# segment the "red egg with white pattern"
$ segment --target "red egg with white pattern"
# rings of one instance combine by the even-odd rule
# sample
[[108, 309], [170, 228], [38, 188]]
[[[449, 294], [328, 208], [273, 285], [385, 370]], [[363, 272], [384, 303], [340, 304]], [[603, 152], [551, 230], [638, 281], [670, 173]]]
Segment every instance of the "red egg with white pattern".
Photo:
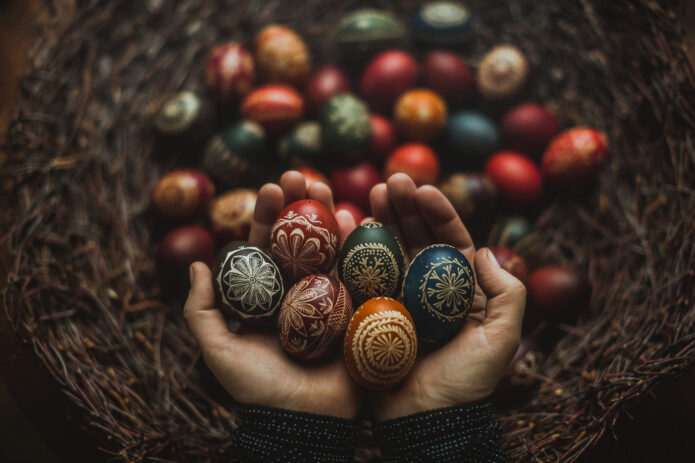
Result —
[[503, 199], [512, 206], [524, 207], [533, 205], [541, 198], [543, 190], [543, 184], [540, 171], [530, 159], [520, 153], [512, 151], [501, 151], [494, 154], [486, 163], [485, 172], [492, 180]]
[[541, 163], [541, 167], [544, 177], [557, 187], [564, 188], [576, 186], [585, 182], [594, 176], [606, 161], [609, 154], [608, 140], [602, 132], [590, 127], [575, 127], [561, 133], [551, 141], [544, 154]]

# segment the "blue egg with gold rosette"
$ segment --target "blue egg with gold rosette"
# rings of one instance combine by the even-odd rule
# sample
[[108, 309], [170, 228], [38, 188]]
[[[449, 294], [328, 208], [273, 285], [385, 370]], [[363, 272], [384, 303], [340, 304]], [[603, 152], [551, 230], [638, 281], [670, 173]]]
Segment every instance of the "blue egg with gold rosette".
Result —
[[472, 306], [475, 290], [475, 281], [473, 269], [464, 255], [452, 245], [436, 244], [426, 248], [413, 259], [405, 275], [402, 297], [403, 303], [413, 317], [418, 335], [421, 341], [432, 344], [440, 344], [452, 338], [464, 323]]
[[462, 3], [449, 1], [436, 1], [423, 4], [413, 18], [413, 33], [417, 40], [433, 45], [454, 45], [463, 43], [472, 38], [472, 16], [469, 10]]

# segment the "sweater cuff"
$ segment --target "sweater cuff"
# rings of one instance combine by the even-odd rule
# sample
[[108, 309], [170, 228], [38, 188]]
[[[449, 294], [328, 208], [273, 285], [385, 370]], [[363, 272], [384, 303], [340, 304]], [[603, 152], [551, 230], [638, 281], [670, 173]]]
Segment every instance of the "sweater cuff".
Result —
[[334, 463], [352, 462], [355, 446], [360, 430], [359, 421], [274, 408], [258, 407], [244, 407], [238, 409], [237, 413], [242, 422], [240, 428], [233, 433], [234, 454], [239, 461], [252, 462], [260, 461], [264, 463], [277, 462], [319, 462]]
[[446, 462], [486, 462], [497, 463], [506, 461], [505, 454], [499, 445], [500, 425], [491, 419], [492, 408], [489, 402], [483, 401], [462, 406], [435, 410], [388, 421], [374, 425], [373, 432], [383, 454], [385, 463], [392, 463], [405, 461], [414, 462], [427, 462], [431, 461]]

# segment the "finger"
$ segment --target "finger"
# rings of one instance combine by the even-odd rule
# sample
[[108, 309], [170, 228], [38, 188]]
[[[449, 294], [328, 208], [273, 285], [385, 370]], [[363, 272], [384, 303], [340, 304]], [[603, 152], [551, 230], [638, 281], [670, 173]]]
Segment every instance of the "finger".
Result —
[[355, 229], [357, 225], [355, 221], [354, 217], [350, 212], [345, 210], [341, 210], [335, 214], [336, 220], [338, 224], [340, 232], [340, 246], [342, 246], [345, 240], [351, 232]]
[[281, 188], [277, 184], [268, 183], [261, 188], [258, 195], [254, 212], [254, 217], [249, 236], [249, 243], [260, 248], [267, 248], [269, 241], [271, 229], [277, 217], [282, 210], [283, 206], [283, 193]]
[[483, 324], [499, 323], [509, 332], [520, 335], [522, 322], [526, 299], [526, 288], [520, 281], [508, 272], [501, 268], [491, 251], [487, 248], [482, 248], [476, 255], [475, 259], [478, 284], [487, 296], [486, 318]]
[[434, 236], [424, 220], [417, 207], [415, 201], [417, 187], [411, 178], [405, 174], [399, 173], [391, 176], [387, 181], [388, 196], [393, 207], [405, 244], [410, 256], [414, 256], [427, 246], [434, 242]]
[[304, 177], [300, 172], [291, 170], [286, 172], [281, 176], [280, 183], [284, 196], [284, 202], [285, 206], [295, 201], [307, 198], [307, 192], [306, 181]]
[[308, 198], [323, 203], [334, 215], [335, 210], [332, 192], [329, 186], [321, 182], [314, 182], [309, 186], [307, 194]]
[[373, 216], [372, 221], [380, 222], [396, 234], [401, 242], [403, 241], [396, 217], [396, 215], [388, 196], [388, 189], [386, 183], [380, 183], [375, 185], [370, 192], [370, 204]]

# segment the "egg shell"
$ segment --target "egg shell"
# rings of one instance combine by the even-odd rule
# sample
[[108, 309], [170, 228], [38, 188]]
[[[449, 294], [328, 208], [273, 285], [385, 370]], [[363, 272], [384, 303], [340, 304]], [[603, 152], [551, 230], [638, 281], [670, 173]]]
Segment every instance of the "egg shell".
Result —
[[464, 255], [452, 245], [436, 244], [423, 249], [412, 261], [406, 273], [403, 286], [402, 301], [412, 316], [421, 341], [432, 344], [441, 344], [455, 335], [466, 320], [475, 295], [475, 278], [472, 267]]
[[225, 189], [254, 183], [259, 174], [262, 162], [267, 154], [267, 139], [265, 129], [255, 122], [246, 120], [235, 124], [223, 132], [211, 138], [203, 154], [202, 165], [203, 169], [221, 189]]
[[308, 109], [314, 114], [318, 115], [326, 102], [333, 96], [342, 93], [349, 93], [351, 89], [350, 79], [344, 71], [338, 67], [333, 65], [327, 65], [315, 71], [308, 79], [305, 90], [305, 98]]
[[376, 168], [369, 162], [363, 162], [354, 166], [343, 168], [336, 168], [331, 173], [331, 182], [334, 194], [339, 201], [348, 201], [353, 203], [367, 213], [371, 210], [369, 199], [369, 194], [372, 188], [381, 181], [380, 175]]
[[544, 107], [536, 103], [527, 102], [516, 106], [508, 111], [503, 118], [501, 128], [505, 144], [510, 148], [531, 156], [535, 156], [543, 152], [550, 141], [558, 132], [558, 124], [555, 116]]
[[499, 131], [491, 119], [479, 112], [466, 110], [453, 113], [447, 122], [446, 129], [447, 138], [457, 160], [457, 163], [466, 166], [480, 166], [488, 155], [498, 148], [500, 139]]
[[378, 222], [370, 222], [359, 226], [350, 233], [343, 244], [339, 255], [338, 264], [339, 277], [346, 285], [355, 305], [359, 305], [374, 297], [396, 297], [400, 291], [404, 275], [404, 254], [400, 243], [392, 231]]
[[525, 54], [516, 46], [509, 44], [503, 44], [495, 47], [483, 56], [476, 73], [476, 84], [481, 95], [492, 101], [501, 101], [510, 99], [518, 94], [526, 84], [530, 71], [530, 66]]
[[364, 213], [361, 209], [351, 202], [344, 201], [336, 204], [335, 205], [336, 216], [339, 211], [346, 211], [350, 213], [353, 217], [358, 226], [365, 217]]
[[537, 203], [541, 198], [543, 190], [543, 184], [540, 171], [530, 159], [520, 153], [512, 151], [500, 151], [491, 156], [485, 167], [485, 173], [492, 179], [505, 202], [516, 207], [526, 207]]
[[441, 132], [447, 120], [447, 106], [439, 95], [427, 89], [414, 89], [406, 92], [397, 100], [394, 110], [394, 118], [396, 126], [401, 136], [409, 140], [426, 142], [434, 140]]
[[211, 204], [209, 213], [211, 229], [218, 243], [223, 245], [233, 241], [244, 241], [248, 240], [254, 214], [257, 197], [257, 193], [255, 190], [242, 188], [229, 191], [215, 198]]
[[302, 360], [311, 360], [325, 357], [333, 351], [336, 346], [340, 344], [353, 314], [353, 305], [345, 286], [337, 279], [328, 275], [317, 274], [308, 276], [300, 280], [288, 290], [283, 300], [278, 319], [278, 332], [281, 343], [286, 352], [295, 358]]
[[305, 179], [307, 190], [310, 186], [310, 185], [316, 182], [320, 182], [330, 187], [330, 183], [326, 177], [319, 171], [313, 168], [306, 166], [301, 166], [293, 170], [295, 170], [303, 175]]
[[253, 59], [247, 49], [239, 43], [229, 41], [214, 48], [208, 60], [205, 71], [206, 82], [209, 89], [220, 101], [225, 102], [235, 101], [249, 92], [253, 85], [255, 74]]
[[413, 19], [412, 29], [416, 39], [431, 45], [454, 45], [463, 43], [471, 39], [472, 16], [469, 10], [461, 2], [442, 1], [426, 2], [420, 7]]
[[407, 376], [415, 361], [418, 348], [417, 333], [411, 316], [403, 305], [394, 299], [383, 297], [369, 299], [357, 309], [349, 324], [344, 341], [344, 353], [347, 369], [355, 381], [364, 387], [373, 390], [385, 390], [395, 387]]
[[384, 117], [377, 114], [371, 114], [370, 117], [372, 132], [371, 138], [369, 144], [369, 154], [372, 160], [379, 162], [385, 160], [395, 147], [397, 140], [394, 126], [391, 121]]
[[286, 135], [282, 138], [278, 144], [278, 151], [281, 157], [292, 162], [308, 162], [313, 163], [322, 161], [321, 138], [321, 129], [319, 123], [315, 121], [306, 121], [298, 124]]
[[296, 32], [289, 28], [281, 25], [273, 24], [263, 28], [256, 37], [254, 45], [254, 54], [258, 68], [266, 79], [270, 82], [286, 83], [294, 86], [303, 84], [310, 70], [310, 56], [305, 42]]
[[305, 199], [293, 202], [282, 210], [271, 229], [270, 240], [271, 253], [286, 278], [291, 282], [295, 282], [306, 276], [317, 273], [328, 273], [336, 262], [339, 243], [339, 229], [334, 216], [326, 206], [317, 201]]
[[304, 109], [303, 97], [292, 87], [282, 84], [270, 84], [256, 88], [244, 98], [241, 107], [242, 117], [256, 122], [272, 133], [276, 133], [291, 128], [301, 119]]
[[574, 322], [581, 311], [587, 308], [591, 294], [591, 290], [586, 275], [578, 269], [567, 265], [547, 265], [536, 270], [530, 275], [528, 288], [530, 301], [534, 308], [540, 312], [545, 318], [554, 321]]
[[495, 210], [497, 202], [497, 190], [493, 182], [487, 175], [478, 173], [454, 173], [439, 184], [439, 188], [451, 203], [461, 219], [465, 221], [482, 215], [483, 214], [488, 214]]
[[156, 184], [152, 194], [152, 203], [158, 214], [168, 220], [180, 222], [192, 220], [205, 214], [209, 203], [215, 193], [214, 183], [202, 172], [194, 169], [179, 169], [166, 173]]
[[576, 127], [563, 132], [551, 141], [542, 158], [541, 167], [544, 177], [558, 187], [567, 188], [578, 186], [593, 177], [605, 162], [609, 153], [608, 141], [604, 133], [589, 127]]
[[214, 111], [212, 103], [208, 99], [190, 91], [181, 91], [171, 96], [159, 107], [154, 116], [153, 124], [158, 133], [164, 138], [179, 142], [195, 144], [210, 135], [210, 128], [214, 126]]
[[371, 120], [365, 103], [347, 92], [333, 96], [324, 106], [321, 115], [321, 130], [324, 147], [328, 150], [337, 154], [344, 160], [356, 160], [364, 154], [371, 138]]
[[216, 258], [213, 275], [219, 307], [232, 316], [243, 323], [254, 327], [270, 327], [274, 323], [285, 293], [286, 287], [279, 268], [269, 255], [259, 248], [244, 241], [237, 241], [228, 244], [221, 249]]
[[418, 65], [413, 56], [401, 50], [390, 50], [382, 53], [373, 58], [363, 71], [360, 83], [360, 94], [365, 100], [373, 111], [382, 112], [390, 111], [394, 103], [402, 94], [416, 83], [418, 75]]
[[160, 271], [165, 280], [177, 283], [184, 283], [188, 281], [189, 267], [193, 262], [199, 261], [210, 265], [215, 257], [215, 243], [212, 234], [207, 230], [198, 226], [182, 226], [172, 230], [164, 236], [159, 244], [157, 252]]
[[474, 91], [474, 83], [473, 74], [461, 56], [452, 52], [441, 50], [435, 50], [427, 53], [424, 58], [423, 63], [423, 74], [425, 86], [431, 89], [440, 95], [446, 101], [447, 105], [454, 107], [460, 107], [472, 98]]
[[488, 245], [492, 247], [507, 247], [511, 249], [533, 232], [532, 224], [525, 218], [521, 216], [513, 216], [501, 219], [492, 227], [488, 240]]
[[526, 286], [528, 286], [529, 278], [529, 272], [528, 267], [524, 259], [512, 250], [505, 247], [493, 247], [491, 250], [495, 258], [502, 268], [517, 278]]
[[335, 28], [334, 39], [346, 60], [362, 59], [383, 50], [397, 46], [404, 41], [406, 28], [394, 15], [382, 10], [366, 8], [356, 10], [342, 18]]
[[411, 177], [418, 187], [427, 184], [436, 184], [439, 174], [439, 161], [437, 155], [429, 146], [419, 143], [409, 143], [401, 146], [395, 150], [387, 160], [384, 170], [384, 178], [387, 179], [392, 175], [396, 173], [404, 173]]

